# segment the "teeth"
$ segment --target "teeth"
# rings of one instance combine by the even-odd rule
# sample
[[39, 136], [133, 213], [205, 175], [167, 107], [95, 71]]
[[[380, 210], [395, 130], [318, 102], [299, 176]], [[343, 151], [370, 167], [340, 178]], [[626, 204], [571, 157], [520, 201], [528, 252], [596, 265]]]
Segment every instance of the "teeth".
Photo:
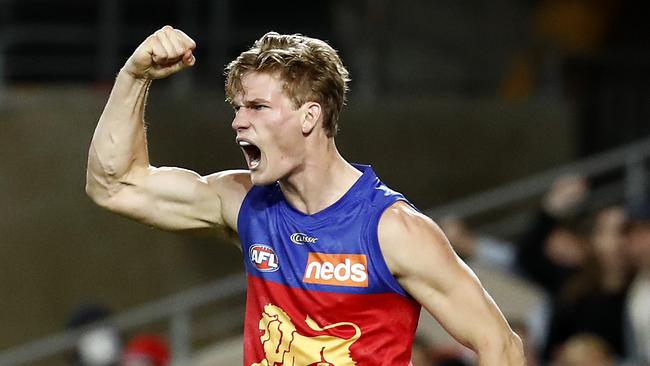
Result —
[[254, 169], [259, 165], [260, 161], [259, 159], [255, 160], [254, 160], [250, 162], [250, 168], [253, 169]]
[[251, 146], [252, 144], [248, 142], [244, 141], [240, 141], [238, 142], [240, 146]]

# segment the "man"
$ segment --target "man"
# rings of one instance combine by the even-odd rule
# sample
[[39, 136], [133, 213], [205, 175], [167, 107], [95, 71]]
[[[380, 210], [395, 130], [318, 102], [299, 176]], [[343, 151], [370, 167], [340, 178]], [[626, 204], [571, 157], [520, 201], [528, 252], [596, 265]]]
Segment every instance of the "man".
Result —
[[629, 350], [631, 354], [631, 361], [644, 365], [650, 364], [650, 313], [647, 308], [650, 303], [650, 199], [634, 201], [628, 205], [626, 212], [628, 220], [626, 224], [627, 246], [626, 250], [632, 264], [635, 268], [636, 274], [632, 282], [627, 298], [626, 311], [628, 318], [629, 330], [628, 334], [630, 339]]
[[347, 87], [348, 74], [335, 51], [323, 41], [297, 35], [266, 34], [227, 67], [226, 95], [236, 111], [232, 125], [247, 162], [248, 170], [226, 171], [203, 177], [185, 169], [153, 167], [149, 164], [143, 118], [147, 91], [153, 79], [163, 78], [194, 65], [194, 42], [182, 32], [167, 25], [147, 38], [135, 51], [118, 74], [113, 90], [98, 124], [90, 148], [86, 191], [98, 205], [143, 223], [167, 230], [223, 232], [237, 236], [244, 254], [249, 283], [245, 327], [244, 365], [408, 365], [421, 303], [459, 341], [477, 352], [481, 365], [524, 365], [521, 343], [471, 271], [455, 255], [441, 230], [427, 217], [416, 210], [399, 194], [382, 185], [369, 166], [352, 166], [337, 151], [334, 138]]

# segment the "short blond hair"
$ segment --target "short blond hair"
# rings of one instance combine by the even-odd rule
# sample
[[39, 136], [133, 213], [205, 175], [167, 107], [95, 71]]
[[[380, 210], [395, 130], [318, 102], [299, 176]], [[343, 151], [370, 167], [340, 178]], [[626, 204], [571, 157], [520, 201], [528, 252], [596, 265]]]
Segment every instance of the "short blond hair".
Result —
[[242, 53], [226, 67], [225, 72], [226, 77], [225, 90], [227, 101], [232, 103], [235, 95], [244, 92], [241, 79], [248, 71], [276, 73], [284, 83], [284, 87], [286, 94], [294, 104], [294, 108], [298, 108], [305, 103], [311, 101], [319, 103], [323, 110], [323, 126], [328, 137], [334, 137], [338, 131], [338, 120], [345, 101], [348, 88], [349, 74], [337, 53], [330, 45], [323, 41], [298, 34], [286, 35], [281, 35], [275, 32], [269, 32], [264, 35], [248, 50]]

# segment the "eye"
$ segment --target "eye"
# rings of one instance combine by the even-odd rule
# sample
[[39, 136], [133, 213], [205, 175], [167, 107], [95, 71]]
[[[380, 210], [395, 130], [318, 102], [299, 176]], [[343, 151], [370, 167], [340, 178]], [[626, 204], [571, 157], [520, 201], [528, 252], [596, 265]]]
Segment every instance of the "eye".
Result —
[[241, 107], [239, 106], [233, 105], [232, 107], [234, 111], [234, 112], [238, 112]]
[[268, 106], [264, 105], [254, 105], [252, 108], [252, 109], [260, 111], [259, 110], [265, 109], [263, 108], [268, 108]]

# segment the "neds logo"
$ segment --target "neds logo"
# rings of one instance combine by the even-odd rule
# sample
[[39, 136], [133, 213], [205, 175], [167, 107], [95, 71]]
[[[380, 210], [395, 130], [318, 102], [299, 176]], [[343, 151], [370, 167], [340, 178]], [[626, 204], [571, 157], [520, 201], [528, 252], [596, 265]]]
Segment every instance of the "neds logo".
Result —
[[317, 242], [319, 238], [311, 237], [303, 233], [294, 233], [290, 236], [290, 240], [296, 244], [303, 245], [301, 244], [308, 243], [313, 244]]
[[358, 254], [337, 254], [315, 253], [309, 253], [303, 281], [307, 283], [344, 286], [363, 287], [368, 287], [367, 260], [366, 255]]
[[279, 263], [278, 258], [273, 249], [269, 246], [261, 244], [255, 244], [250, 247], [249, 252], [249, 257], [251, 261], [259, 271], [266, 272], [271, 272], [275, 271], [279, 269]]

